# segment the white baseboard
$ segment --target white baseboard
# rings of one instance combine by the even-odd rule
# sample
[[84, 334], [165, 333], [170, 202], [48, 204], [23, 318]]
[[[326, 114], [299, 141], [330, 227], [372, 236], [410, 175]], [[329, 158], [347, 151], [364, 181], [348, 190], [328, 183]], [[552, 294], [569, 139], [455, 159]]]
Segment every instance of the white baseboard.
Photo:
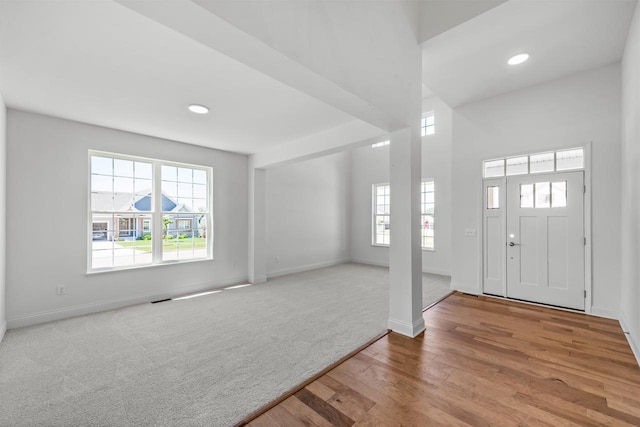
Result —
[[635, 356], [639, 366], [640, 366], [640, 343], [636, 342], [635, 338], [633, 336], [629, 327], [629, 323], [623, 311], [620, 312], [619, 321], [622, 329], [624, 333]]
[[90, 314], [106, 311], [168, 298], [172, 298], [198, 292], [206, 291], [243, 283], [247, 283], [247, 276], [224, 279], [215, 283], [208, 283], [175, 288], [164, 292], [142, 294], [120, 299], [115, 299], [94, 303], [41, 312], [27, 314], [8, 319], [6, 323], [6, 328], [11, 329], [43, 323], [51, 321]]
[[[361, 259], [352, 258], [350, 261], [354, 263], [384, 267], [389, 267], [388, 262], [383, 262]], [[423, 273], [433, 274], [446, 276], [450, 276], [450, 272], [443, 270], [431, 268], [422, 268]]]
[[475, 295], [479, 295], [482, 294], [481, 289], [479, 288], [475, 288], [465, 284], [457, 283], [452, 281], [451, 285], [451, 289], [457, 291], [464, 293]]
[[267, 281], [267, 276], [265, 275], [261, 275], [256, 277], [255, 277], [253, 281], [249, 280], [250, 283], [254, 284], [258, 284], [263, 283]]
[[274, 278], [282, 276], [311, 270], [333, 266], [343, 264], [351, 261], [348, 259], [338, 259], [336, 260], [328, 261], [289, 268], [277, 270], [272, 272], [268, 272], [267, 275], [268, 278]]
[[592, 305], [590, 314], [594, 316], [612, 319], [617, 320], [619, 320], [620, 314], [620, 313], [614, 310], [593, 306]]
[[7, 322], [3, 320], [1, 324], [0, 322], [0, 342], [2, 342], [2, 338], [3, 339], [7, 329]]
[[397, 333], [413, 338], [423, 332], [426, 328], [424, 319], [421, 315], [420, 318], [415, 320], [413, 323], [410, 323], [396, 319], [388, 319], [388, 328]]

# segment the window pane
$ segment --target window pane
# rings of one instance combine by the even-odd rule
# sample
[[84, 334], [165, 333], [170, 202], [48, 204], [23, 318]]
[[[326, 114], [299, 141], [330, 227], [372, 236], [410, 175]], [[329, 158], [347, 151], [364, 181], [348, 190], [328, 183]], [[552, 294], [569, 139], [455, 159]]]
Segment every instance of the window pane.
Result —
[[550, 200], [551, 196], [550, 191], [550, 182], [540, 182], [535, 184], [535, 208], [550, 208]]
[[113, 159], [104, 157], [96, 156], [91, 156], [91, 174], [113, 175]]
[[488, 178], [489, 177], [501, 177], [505, 175], [504, 166], [504, 158], [499, 160], [487, 161], [484, 162], [484, 176]]
[[172, 166], [170, 166], [162, 165], [161, 170], [162, 177], [161, 178], [162, 180], [173, 181], [177, 181], [177, 168]]
[[566, 181], [560, 182], [552, 182], [552, 207], [566, 207], [567, 203], [567, 191]]
[[208, 210], [206, 199], [193, 199], [193, 211], [196, 212], [207, 212]]
[[147, 179], [152, 179], [152, 166], [150, 163], [140, 162], [135, 162], [134, 165], [135, 172], [134, 175], [136, 178]]
[[177, 183], [175, 182], [162, 181], [162, 193], [166, 196], [174, 198], [178, 196], [177, 187]]
[[163, 232], [163, 249], [162, 260], [182, 260], [204, 258], [207, 256], [207, 231], [206, 233], [207, 215], [201, 215], [175, 214], [177, 215], [164, 215], [163, 220], [164, 227]]
[[91, 175], [91, 191], [94, 192], [109, 192], [109, 193], [113, 192], [113, 179], [111, 176], [95, 175]]
[[194, 169], [193, 172], [193, 182], [199, 184], [205, 184], [207, 183], [206, 178], [206, 172], [202, 170]]
[[569, 150], [559, 151], [556, 154], [556, 170], [561, 171], [561, 170], [580, 169], [584, 168], [584, 151], [582, 148]]
[[114, 193], [124, 193], [132, 195], [134, 191], [133, 180], [132, 178], [114, 177]]
[[147, 179], [135, 179], [134, 184], [134, 188], [136, 196], [137, 195], [151, 194], [152, 190], [152, 181]]
[[114, 175], [122, 177], [133, 177], [133, 161], [128, 160], [114, 159]]
[[522, 156], [520, 157], [510, 158], [506, 159], [506, 173], [508, 176], [511, 175], [528, 174], [528, 156]]
[[[491, 187], [487, 187], [487, 209], [499, 209], [499, 189], [501, 189], [497, 186], [489, 186]], [[521, 203], [522, 201], [522, 196], [521, 198]]]
[[187, 168], [178, 168], [178, 181], [181, 182], [188, 183], [192, 183], [193, 181], [193, 169]]
[[194, 184], [193, 187], [193, 197], [197, 198], [201, 198], [203, 199], [207, 198], [206, 187], [206, 185], [202, 185]]
[[534, 208], [534, 188], [533, 184], [522, 184], [520, 187], [520, 208]]
[[178, 197], [182, 197], [189, 198], [193, 197], [193, 191], [192, 184], [188, 183], [178, 183]]
[[554, 153], [543, 153], [543, 154], [530, 155], [530, 173], [546, 172], [550, 172], [554, 171]]

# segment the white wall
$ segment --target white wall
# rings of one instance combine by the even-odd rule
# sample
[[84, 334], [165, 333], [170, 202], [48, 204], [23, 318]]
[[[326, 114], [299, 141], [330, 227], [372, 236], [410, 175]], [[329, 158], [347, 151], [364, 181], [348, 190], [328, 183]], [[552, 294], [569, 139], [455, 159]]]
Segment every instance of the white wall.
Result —
[[[436, 134], [422, 137], [422, 177], [435, 179], [435, 251], [422, 250], [422, 270], [426, 272], [449, 275], [451, 270], [451, 243], [450, 239], [451, 219], [451, 109], [435, 96], [423, 100], [423, 112], [434, 111], [436, 123]], [[352, 150], [351, 174], [351, 257], [353, 261], [378, 265], [388, 266], [389, 248], [371, 245], [372, 235], [372, 184], [389, 182], [389, 146], [374, 148], [368, 145]]]
[[266, 200], [267, 276], [271, 277], [349, 261], [349, 152], [344, 152], [283, 166], [266, 169]]
[[2, 340], [6, 327], [5, 291], [6, 273], [6, 144], [6, 109], [3, 98], [0, 92], [0, 341]]
[[[147, 301], [197, 290], [245, 281], [247, 276], [247, 156], [240, 155], [8, 109], [7, 170], [7, 223], [14, 225], [7, 230], [7, 241], [11, 242], [7, 256], [7, 312], [8, 326], [13, 327]], [[205, 165], [213, 167], [214, 221], [214, 260], [185, 263], [87, 275], [88, 149], [90, 149]], [[56, 288], [59, 284], [66, 286], [66, 295], [56, 296]]]
[[463, 106], [453, 111], [452, 209], [452, 251], [456, 256], [452, 271], [452, 285], [455, 289], [479, 293], [481, 284], [479, 236], [465, 237], [465, 228], [481, 229], [481, 160], [509, 155], [530, 153], [562, 147], [580, 146], [592, 141], [592, 185], [593, 309], [595, 314], [617, 317], [620, 309], [620, 144], [620, 108], [621, 96], [619, 63]]
[[622, 64], [622, 205], [621, 226], [623, 230], [621, 244], [622, 259], [621, 322], [624, 329], [629, 332], [629, 338], [637, 358], [640, 364], [640, 265], [638, 261], [640, 257], [640, 104], [640, 7], [636, 6], [634, 17], [630, 28]]

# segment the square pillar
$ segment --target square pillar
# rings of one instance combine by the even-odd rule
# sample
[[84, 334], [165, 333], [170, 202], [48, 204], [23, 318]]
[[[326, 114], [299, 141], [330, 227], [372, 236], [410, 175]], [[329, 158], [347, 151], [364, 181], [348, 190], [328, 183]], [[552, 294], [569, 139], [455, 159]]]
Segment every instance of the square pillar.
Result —
[[422, 308], [422, 253], [420, 237], [420, 225], [421, 219], [420, 202], [421, 180], [421, 140], [419, 129], [407, 128], [390, 133], [390, 168], [391, 216], [390, 223], [391, 235], [389, 256], [390, 274], [389, 316], [388, 329], [413, 338], [425, 330]]

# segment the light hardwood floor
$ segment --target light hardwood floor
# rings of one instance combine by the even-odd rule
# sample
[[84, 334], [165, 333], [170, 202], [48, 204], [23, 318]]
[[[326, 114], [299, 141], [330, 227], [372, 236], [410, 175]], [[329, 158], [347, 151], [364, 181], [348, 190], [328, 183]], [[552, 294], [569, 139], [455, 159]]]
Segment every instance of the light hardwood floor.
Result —
[[424, 313], [427, 332], [413, 340], [394, 333], [390, 333], [249, 423], [252, 427], [309, 425], [326, 426], [402, 426], [459, 425], [485, 426], [534, 425], [559, 426], [572, 425], [587, 426], [618, 425], [640, 426], [640, 370], [617, 321], [486, 297], [477, 297], [456, 293]]

